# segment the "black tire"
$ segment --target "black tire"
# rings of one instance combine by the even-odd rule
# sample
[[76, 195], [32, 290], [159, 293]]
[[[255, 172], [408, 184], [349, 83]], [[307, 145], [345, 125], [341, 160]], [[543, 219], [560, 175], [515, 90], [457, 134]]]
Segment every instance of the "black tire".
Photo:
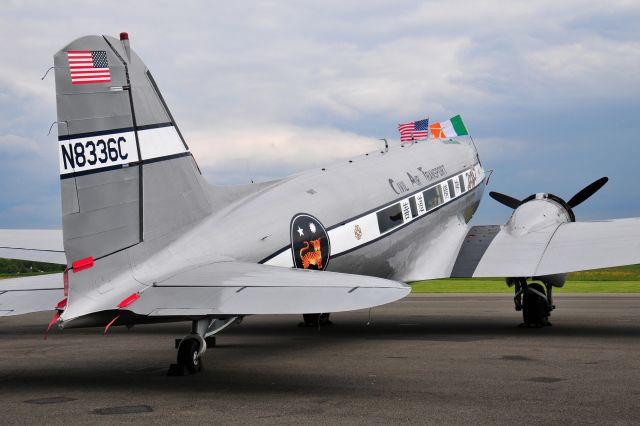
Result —
[[546, 292], [543, 286], [537, 283], [528, 284], [528, 288], [523, 297], [523, 305], [522, 309], [523, 315], [523, 321], [526, 326], [541, 327], [546, 325], [548, 316], [548, 304], [547, 299], [529, 290], [534, 290], [546, 296]]
[[303, 314], [304, 325], [308, 327], [311, 326], [326, 326], [333, 325], [329, 319], [331, 313], [316, 313], [314, 314]]
[[195, 373], [201, 370], [202, 364], [199, 355], [199, 342], [193, 338], [189, 338], [182, 341], [178, 350], [178, 355], [177, 359], [178, 365], [183, 366], [190, 373]]
[[318, 324], [320, 314], [303, 314], [303, 321], [305, 325], [310, 326], [314, 326]]
[[330, 313], [321, 313], [319, 317], [319, 322], [321, 326], [328, 326], [332, 325], [332, 323], [329, 318], [330, 318]]

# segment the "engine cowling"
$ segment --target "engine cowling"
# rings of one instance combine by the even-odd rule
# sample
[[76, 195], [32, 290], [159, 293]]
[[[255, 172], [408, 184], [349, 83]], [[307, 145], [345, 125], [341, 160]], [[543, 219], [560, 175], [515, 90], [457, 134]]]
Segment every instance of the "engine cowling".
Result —
[[506, 225], [508, 232], [515, 236], [546, 229], [549, 227], [556, 227], [562, 223], [571, 222], [575, 221], [575, 217], [570, 207], [560, 198], [552, 194], [540, 193], [531, 196], [523, 200], [515, 210]]
[[[552, 194], [540, 193], [525, 198], [515, 210], [506, 225], [506, 230], [511, 234], [515, 236], [520, 236], [529, 233], [533, 233], [545, 230], [551, 227], [556, 228], [559, 224], [575, 221], [575, 217], [570, 206], [560, 198]], [[541, 281], [547, 285], [558, 287], [562, 287], [565, 283], [567, 274], [556, 274], [531, 278]]]

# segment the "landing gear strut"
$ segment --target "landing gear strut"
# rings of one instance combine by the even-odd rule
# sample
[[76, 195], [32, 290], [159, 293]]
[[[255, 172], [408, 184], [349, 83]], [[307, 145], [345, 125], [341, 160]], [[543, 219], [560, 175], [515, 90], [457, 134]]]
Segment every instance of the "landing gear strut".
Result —
[[217, 318], [210, 318], [208, 317], [192, 321], [191, 333], [181, 339], [176, 339], [176, 347], [178, 350], [176, 363], [169, 366], [168, 375], [173, 376], [182, 376], [196, 373], [202, 370], [202, 356], [208, 347], [214, 347], [216, 343], [215, 335], [233, 323], [238, 323], [242, 318], [235, 317]]
[[543, 283], [534, 283], [528, 284], [526, 278], [508, 278], [506, 283], [510, 286], [514, 286], [515, 294], [514, 301], [516, 311], [522, 311], [523, 315], [523, 322], [518, 327], [536, 328], [553, 325], [549, 321], [550, 312], [555, 308], [552, 297], [552, 284]]

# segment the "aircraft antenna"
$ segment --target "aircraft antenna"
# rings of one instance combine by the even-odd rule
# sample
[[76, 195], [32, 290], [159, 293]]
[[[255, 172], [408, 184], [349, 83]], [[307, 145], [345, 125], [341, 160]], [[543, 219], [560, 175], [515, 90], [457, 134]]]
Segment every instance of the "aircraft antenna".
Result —
[[379, 138], [378, 140], [384, 141], [385, 145], [385, 151], [383, 152], [388, 152], [388, 142], [386, 138]]
[[249, 165], [249, 160], [247, 159], [245, 159], [245, 166], [247, 174], [250, 179], [251, 184], [255, 183], [254, 182], [254, 180], [253, 180]]
[[51, 133], [52, 129], [55, 124], [63, 124], [68, 125], [68, 122], [66, 121], [56, 121], [52, 122], [49, 128], [47, 135], [48, 137]]
[[476, 156], [480, 165], [482, 165], [481, 164], [477, 148], [474, 141], [472, 136], [470, 132], [469, 131], [469, 135], [468, 135], [476, 152]]
[[41, 78], [41, 80], [44, 80], [48, 74], [49, 72], [50, 71], [56, 67], [54, 67], [53, 66], [49, 68]]
[[477, 154], [477, 148], [474, 141], [472, 136], [471, 135], [470, 133], [469, 136], [469, 137], [472, 143], [474, 148], [476, 151]]

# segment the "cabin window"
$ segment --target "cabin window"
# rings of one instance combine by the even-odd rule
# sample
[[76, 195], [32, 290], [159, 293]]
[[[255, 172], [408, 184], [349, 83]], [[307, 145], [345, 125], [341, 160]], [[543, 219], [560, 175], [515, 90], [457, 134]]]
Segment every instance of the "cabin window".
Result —
[[436, 186], [431, 188], [423, 192], [424, 202], [428, 211], [438, 206], [444, 202], [441, 185]]
[[399, 202], [393, 205], [382, 210], [377, 212], [377, 216], [379, 229], [380, 233], [386, 232], [402, 224], [403, 224], [403, 216], [401, 206]]
[[458, 178], [459, 180], [461, 192], [464, 193], [465, 191], [465, 187], [463, 175], [461, 173]]
[[451, 179], [447, 181], [449, 192], [451, 198], [453, 198], [457, 195], [456, 194], [454, 186], [453, 179]]

